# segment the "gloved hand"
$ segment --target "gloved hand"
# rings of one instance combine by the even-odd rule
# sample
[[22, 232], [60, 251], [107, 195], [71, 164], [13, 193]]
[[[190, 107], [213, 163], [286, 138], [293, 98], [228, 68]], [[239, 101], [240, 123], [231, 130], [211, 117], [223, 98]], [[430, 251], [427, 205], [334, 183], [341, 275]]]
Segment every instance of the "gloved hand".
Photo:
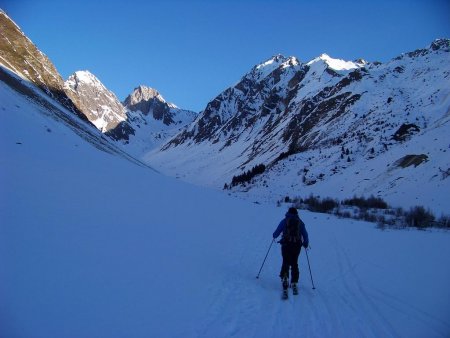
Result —
[[308, 248], [309, 244], [309, 242], [303, 242], [303, 246], [305, 249]]

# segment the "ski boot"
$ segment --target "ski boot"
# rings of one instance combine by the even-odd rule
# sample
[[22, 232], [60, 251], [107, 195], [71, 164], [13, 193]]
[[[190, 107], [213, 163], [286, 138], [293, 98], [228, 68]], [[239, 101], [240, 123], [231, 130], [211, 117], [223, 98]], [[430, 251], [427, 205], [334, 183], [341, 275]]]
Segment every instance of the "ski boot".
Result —
[[298, 295], [298, 290], [297, 283], [291, 283], [292, 290], [294, 295]]

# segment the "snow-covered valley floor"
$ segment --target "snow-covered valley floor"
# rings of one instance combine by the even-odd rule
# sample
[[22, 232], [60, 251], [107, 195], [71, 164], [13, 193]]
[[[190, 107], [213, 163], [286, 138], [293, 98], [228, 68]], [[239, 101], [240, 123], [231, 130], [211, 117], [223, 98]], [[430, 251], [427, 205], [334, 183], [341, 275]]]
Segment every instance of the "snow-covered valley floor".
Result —
[[39, 108], [0, 84], [0, 337], [351, 337], [450, 337], [450, 233], [441, 231], [392, 230], [382, 231], [369, 223], [337, 219], [326, 215], [300, 212], [309, 232], [311, 249], [309, 255], [316, 289], [312, 290], [305, 254], [300, 255], [300, 294], [285, 301], [280, 300], [281, 285], [278, 276], [281, 260], [279, 245], [273, 245], [259, 279], [255, 278], [272, 239], [272, 233], [288, 207], [255, 204], [230, 197], [222, 193], [186, 184], [98, 150], [60, 123], [42, 115]]

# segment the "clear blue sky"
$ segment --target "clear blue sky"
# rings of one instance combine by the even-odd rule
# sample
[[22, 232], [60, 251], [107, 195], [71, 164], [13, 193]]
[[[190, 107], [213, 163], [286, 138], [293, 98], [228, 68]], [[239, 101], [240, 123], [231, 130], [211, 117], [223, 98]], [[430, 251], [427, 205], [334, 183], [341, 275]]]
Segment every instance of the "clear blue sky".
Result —
[[221, 91], [234, 84], [252, 67], [278, 53], [288, 56], [295, 56], [305, 63], [323, 53], [346, 60], [361, 58], [371, 61], [386, 61], [403, 53], [427, 46], [436, 38], [443, 37], [450, 38], [450, 0], [331, 1], [275, 0], [194, 0], [137, 1], [51, 0], [2, 0], [0, 5], [34, 43], [52, 60], [64, 79], [77, 70], [89, 70], [122, 100], [140, 83], [155, 88], [169, 101], [183, 108], [199, 111]]

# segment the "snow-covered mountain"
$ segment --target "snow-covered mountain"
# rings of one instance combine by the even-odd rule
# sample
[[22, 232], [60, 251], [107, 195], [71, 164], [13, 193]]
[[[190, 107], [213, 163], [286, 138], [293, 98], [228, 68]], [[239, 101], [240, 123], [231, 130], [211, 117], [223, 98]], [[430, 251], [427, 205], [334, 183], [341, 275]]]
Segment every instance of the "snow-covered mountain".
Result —
[[179, 108], [175, 104], [167, 102], [157, 90], [140, 84], [126, 99], [123, 104], [127, 111], [128, 122], [133, 126], [135, 133], [130, 137], [130, 141], [126, 144], [125, 149], [139, 157], [151, 150], [156, 148], [177, 134], [188, 125], [196, 118], [197, 114], [191, 111]]
[[258, 200], [265, 199], [273, 201], [285, 196], [307, 195], [311, 193], [336, 197], [347, 197], [355, 195], [375, 195], [386, 199], [394, 205], [409, 206], [414, 202], [440, 210], [450, 210], [450, 203], [441, 197], [450, 191], [450, 180], [442, 174], [450, 168], [448, 135], [450, 130], [450, 43], [448, 39], [439, 39], [426, 48], [401, 55], [386, 63], [336, 60], [325, 54], [304, 64], [295, 58], [278, 55], [254, 67], [235, 85], [227, 89], [208, 104], [205, 109], [191, 125], [171, 140], [158, 151], [149, 152], [143, 159], [168, 174], [181, 177], [189, 181], [221, 188], [234, 177], [248, 171], [257, 165], [264, 164], [267, 168], [265, 173], [254, 178], [251, 183], [233, 189], [250, 195]]
[[119, 101], [115, 94], [106, 88], [97, 77], [88, 71], [77, 71], [65, 83], [65, 88], [72, 101], [76, 102], [88, 119], [103, 133], [122, 144], [128, 145], [127, 149], [133, 148], [133, 152], [140, 154], [138, 143], [143, 148], [142, 152], [152, 148], [172, 137], [183, 127], [191, 123], [197, 115], [193, 112], [181, 109], [175, 105], [167, 102], [157, 90], [142, 85], [134, 89], [132, 93], [127, 97], [123, 103]]
[[72, 101], [76, 102], [88, 119], [101, 131], [133, 154], [139, 156], [165, 142], [179, 132], [181, 128], [191, 123], [197, 115], [193, 112], [181, 109], [175, 105], [166, 101], [159, 92], [154, 89], [142, 85], [134, 89], [132, 93], [127, 97], [123, 103], [119, 101], [115, 94], [106, 88], [96, 76], [87, 71], [77, 71], [65, 83], [65, 89]]
[[65, 83], [64, 88], [69, 97], [76, 103], [88, 120], [92, 122], [100, 131], [116, 140], [128, 140], [130, 134], [134, 134], [134, 130], [127, 121], [127, 112], [116, 96], [103, 85], [98, 78], [88, 71], [79, 71], [71, 75]]
[[160, 121], [167, 126], [176, 125], [184, 125], [192, 122], [196, 115], [196, 114], [191, 111], [181, 109], [172, 103], [166, 101], [157, 90], [141, 85], [135, 89], [125, 100], [124, 103], [125, 107], [134, 112], [140, 111], [144, 116], [150, 115], [156, 120]]
[[179, 132], [179, 130], [192, 122], [197, 115], [193, 112], [181, 109], [175, 105], [167, 102], [157, 90], [142, 85], [134, 89], [132, 93], [127, 97], [123, 103], [119, 101], [115, 94], [106, 88], [101, 81], [88, 71], [77, 71], [65, 83], [65, 88], [68, 94], [74, 102], [78, 103], [86, 117], [100, 130], [105, 134], [123, 145], [127, 145], [128, 150], [138, 155], [153, 148], [162, 143]]

